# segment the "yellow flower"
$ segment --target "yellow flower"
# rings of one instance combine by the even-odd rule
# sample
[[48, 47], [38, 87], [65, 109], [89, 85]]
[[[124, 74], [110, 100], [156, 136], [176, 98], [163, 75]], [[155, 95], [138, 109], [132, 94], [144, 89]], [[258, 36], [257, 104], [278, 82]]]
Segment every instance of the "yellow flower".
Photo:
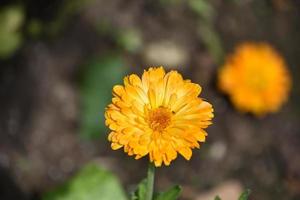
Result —
[[230, 98], [236, 108], [243, 112], [251, 112], [256, 115], [263, 115], [269, 112], [274, 112], [278, 111], [281, 105], [287, 100], [291, 85], [291, 79], [287, 69], [283, 58], [270, 46], [264, 43], [244, 43], [237, 47], [234, 53], [228, 57], [226, 62], [219, 72], [218, 76], [219, 80], [218, 84], [220, 89], [229, 95]]
[[124, 151], [130, 155], [138, 159], [149, 154], [150, 161], [154, 162], [155, 166], [160, 166], [163, 162], [166, 166], [177, 157], [177, 153], [181, 154], [185, 159], [190, 160], [192, 153], [191, 149], [200, 147], [199, 142], [204, 142], [207, 134], [203, 129], [210, 125], [213, 114], [212, 105], [198, 97], [201, 91], [201, 87], [197, 84], [193, 83], [189, 80], [183, 80], [182, 76], [175, 70], [166, 74], [162, 66], [158, 68], [151, 68], [144, 72], [141, 79], [135, 74], [124, 77], [124, 85], [116, 85], [113, 89], [113, 94], [112, 103], [107, 106], [105, 114], [106, 124], [111, 130], [108, 138], [111, 143], [111, 147], [115, 150], [124, 147]]

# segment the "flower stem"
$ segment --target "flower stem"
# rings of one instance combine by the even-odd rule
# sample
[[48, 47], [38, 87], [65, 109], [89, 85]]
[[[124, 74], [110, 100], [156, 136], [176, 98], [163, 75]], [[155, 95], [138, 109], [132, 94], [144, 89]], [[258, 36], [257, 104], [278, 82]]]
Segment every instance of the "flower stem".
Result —
[[155, 166], [151, 163], [150, 162], [148, 166], [147, 179], [147, 187], [146, 196], [145, 200], [152, 200], [153, 196], [154, 179], [155, 173]]

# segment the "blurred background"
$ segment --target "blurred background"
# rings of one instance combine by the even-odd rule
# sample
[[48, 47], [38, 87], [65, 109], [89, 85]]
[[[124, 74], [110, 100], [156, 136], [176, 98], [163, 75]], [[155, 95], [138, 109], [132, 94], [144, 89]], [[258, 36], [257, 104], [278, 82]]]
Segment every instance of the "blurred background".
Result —
[[[210, 200], [218, 193], [226, 200], [234, 200], [244, 188], [252, 189], [251, 200], [300, 200], [300, 84], [300, 1], [294, 0], [128, 0], [31, 0], [25, 1], [1, 0], [0, 8], [0, 190], [0, 200], [23, 200], [56, 199], [50, 196], [66, 183], [76, 185], [76, 192], [86, 187], [84, 181], [91, 180], [82, 176], [94, 176], [92, 167], [78, 175], [78, 171], [91, 162], [97, 163], [102, 168], [96, 172], [102, 178], [102, 170], [115, 193], [120, 187], [120, 192], [129, 193], [146, 174], [147, 158], [137, 161], [120, 151], [112, 151], [107, 140], [108, 131], [104, 125], [104, 108], [111, 100], [112, 85], [121, 83], [124, 75], [131, 73], [140, 74], [150, 66], [164, 65], [167, 70], [177, 69], [185, 76], [203, 87], [202, 96], [214, 105], [215, 113], [214, 124], [208, 128], [209, 135], [206, 143], [198, 150], [193, 151], [193, 158], [188, 162], [181, 158], [177, 159], [170, 167], [162, 167], [157, 170], [156, 179], [157, 190], [163, 190], [175, 183], [183, 185], [183, 192], [180, 199]], [[293, 85], [289, 100], [282, 108], [280, 112], [258, 118], [249, 114], [242, 114], [236, 111], [225, 96], [216, 89], [216, 72], [222, 66], [225, 56], [232, 51], [237, 44], [244, 41], [266, 41], [278, 50], [285, 59], [292, 75]], [[101, 188], [96, 181], [88, 184]], [[77, 199], [69, 197], [60, 199]]]

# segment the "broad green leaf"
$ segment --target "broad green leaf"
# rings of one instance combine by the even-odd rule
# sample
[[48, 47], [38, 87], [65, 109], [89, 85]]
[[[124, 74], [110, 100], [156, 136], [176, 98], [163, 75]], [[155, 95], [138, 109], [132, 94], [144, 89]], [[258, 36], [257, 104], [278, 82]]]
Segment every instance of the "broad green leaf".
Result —
[[175, 186], [174, 186], [166, 191], [167, 192], [163, 192], [159, 194], [158, 195], [155, 199], [156, 200], [176, 200], [179, 196], [181, 191], [181, 187], [177, 185]]
[[146, 193], [147, 179], [143, 179], [139, 184], [136, 190], [132, 193], [131, 198], [131, 200], [144, 200], [145, 198]]
[[104, 123], [104, 115], [105, 107], [111, 102], [112, 96], [112, 89], [114, 85], [122, 83], [123, 78], [125, 74], [125, 69], [123, 61], [120, 56], [110, 56], [94, 60], [89, 63], [83, 68], [82, 76], [82, 80], [80, 83], [81, 115], [81, 124], [80, 133], [82, 137], [93, 139], [91, 138], [96, 138], [105, 133], [107, 130]]
[[239, 198], [239, 200], [248, 200], [249, 196], [251, 192], [251, 190], [247, 189], [247, 190], [243, 192]]
[[68, 182], [64, 185], [51, 192], [48, 193], [43, 196], [42, 200], [125, 200], [127, 199], [123, 190], [118, 180], [112, 173], [105, 170], [101, 168], [95, 164], [89, 164], [82, 169], [79, 173]]
[[217, 195], [214, 200], [221, 200], [221, 198]]

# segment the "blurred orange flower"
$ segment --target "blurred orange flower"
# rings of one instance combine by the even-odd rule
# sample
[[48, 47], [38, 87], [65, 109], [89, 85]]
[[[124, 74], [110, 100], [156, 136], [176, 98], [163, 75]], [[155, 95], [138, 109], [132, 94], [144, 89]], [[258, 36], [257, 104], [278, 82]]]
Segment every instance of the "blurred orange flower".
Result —
[[162, 66], [158, 68], [151, 68], [144, 72], [141, 79], [137, 75], [133, 74], [124, 78], [124, 85], [118, 85], [114, 86], [112, 103], [107, 107], [105, 112], [106, 124], [111, 130], [108, 138], [111, 143], [111, 147], [115, 150], [124, 147], [124, 151], [129, 155], [133, 155], [138, 159], [148, 154], [151, 162], [154, 162], [155, 166], [168, 165], [177, 157], [177, 153], [181, 154], [185, 159], [189, 160], [193, 154], [191, 149], [200, 147], [199, 142], [204, 142], [207, 134], [204, 130], [210, 124], [213, 117], [213, 110], [212, 105], [198, 97], [201, 91], [201, 87], [197, 84], [193, 83], [189, 80], [184, 80], [180, 74], [174, 70], [166, 74]]
[[291, 86], [291, 78], [283, 58], [270, 46], [264, 43], [243, 43], [236, 48], [235, 52], [231, 55], [229, 55], [224, 65], [220, 70], [218, 76], [218, 86], [223, 92], [228, 94], [231, 100], [236, 107], [238, 109], [243, 112], [250, 112], [256, 115], [263, 115], [270, 112], [274, 112], [278, 111], [282, 104], [287, 100]]

